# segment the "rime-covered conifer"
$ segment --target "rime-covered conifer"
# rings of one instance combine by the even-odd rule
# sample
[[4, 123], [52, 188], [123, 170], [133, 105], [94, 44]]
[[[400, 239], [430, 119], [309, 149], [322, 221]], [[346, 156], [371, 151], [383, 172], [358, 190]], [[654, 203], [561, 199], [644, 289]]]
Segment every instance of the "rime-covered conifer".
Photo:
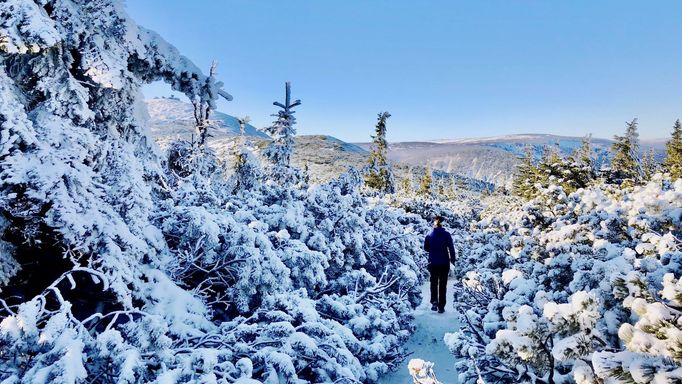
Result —
[[270, 178], [274, 181], [285, 184], [291, 182], [296, 182], [300, 175], [290, 164], [295, 142], [294, 138], [296, 133], [294, 126], [296, 122], [293, 109], [301, 104], [300, 100], [291, 101], [291, 86], [289, 82], [285, 83], [285, 98], [284, 103], [274, 102], [273, 104], [281, 109], [274, 116], [278, 118], [271, 125], [263, 130], [273, 138], [273, 142], [264, 149], [263, 154], [270, 163]]
[[679, 119], [675, 122], [670, 140], [666, 143], [666, 154], [662, 166], [663, 170], [669, 174], [675, 180], [682, 177], [682, 125]]
[[372, 136], [372, 145], [368, 161], [367, 171], [365, 177], [365, 184], [369, 187], [377, 190], [383, 193], [395, 193], [395, 183], [392, 169], [388, 161], [388, 143], [386, 139], [386, 124], [387, 120], [391, 115], [387, 112], [378, 113], [378, 119], [375, 131], [375, 135]]
[[433, 176], [431, 168], [427, 167], [424, 172], [419, 181], [418, 194], [424, 196], [430, 196], [433, 192]]
[[414, 190], [411, 172], [408, 172], [408, 175], [407, 175], [401, 179], [401, 191], [405, 194], [409, 196], [409, 195], [413, 194]]
[[509, 383], [574, 382], [582, 384], [604, 382], [669, 382], [678, 379], [681, 363], [674, 353], [681, 345], [676, 337], [682, 330], [678, 323], [681, 292], [680, 275], [682, 220], [679, 203], [682, 198], [682, 180], [672, 182], [657, 173], [648, 184], [627, 189], [604, 183], [594, 184], [568, 195], [560, 185], [540, 186], [537, 197], [522, 205], [499, 197], [482, 212], [482, 220], [473, 226], [470, 242], [459, 259], [457, 269], [463, 278], [456, 286], [454, 298], [462, 317], [460, 331], [445, 335], [445, 342], [457, 358], [456, 366], [462, 383], [491, 382]]
[[262, 171], [256, 158], [246, 146], [245, 133], [245, 125], [251, 120], [248, 116], [237, 119], [240, 126], [240, 135], [234, 155], [233, 175], [231, 177], [231, 183], [233, 191], [248, 190], [254, 188], [258, 185], [258, 181], [262, 175]]
[[643, 174], [640, 158], [639, 135], [637, 131], [637, 127], [638, 123], [636, 118], [627, 123], [626, 133], [622, 136], [616, 135], [614, 138], [615, 141], [612, 146], [613, 157], [611, 161], [611, 165], [612, 177], [618, 182], [627, 181], [628, 183], [637, 182], [642, 178]]
[[659, 169], [659, 165], [656, 161], [654, 148], [649, 148], [649, 150], [645, 152], [642, 158], [641, 165], [643, 174], [641, 175], [645, 181], [649, 181], [653, 176]]
[[528, 199], [529, 199], [535, 196], [535, 184], [537, 181], [537, 169], [534, 163], [534, 150], [532, 146], [528, 145], [525, 149], [525, 153], [516, 169], [512, 184], [512, 191], [514, 195]]

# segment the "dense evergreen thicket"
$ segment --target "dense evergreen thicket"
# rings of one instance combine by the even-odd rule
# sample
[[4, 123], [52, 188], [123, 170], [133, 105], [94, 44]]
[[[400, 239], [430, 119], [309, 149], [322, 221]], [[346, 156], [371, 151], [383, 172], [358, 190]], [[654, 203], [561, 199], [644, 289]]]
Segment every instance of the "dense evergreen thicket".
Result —
[[610, 166], [596, 168], [589, 136], [584, 138], [582, 146], [567, 157], [560, 157], [559, 150], [552, 147], [546, 147], [542, 157], [537, 162], [533, 146], [528, 146], [517, 167], [512, 184], [512, 192], [516, 196], [529, 200], [539, 196], [543, 190], [552, 185], [561, 186], [567, 194], [599, 183], [606, 183], [627, 187], [646, 183], [659, 171], [665, 172], [674, 180], [682, 176], [682, 126], [679, 121], [675, 123], [671, 137], [667, 143], [665, 159], [659, 164], [652, 147], [643, 154], [640, 148], [637, 129], [637, 118], [627, 123], [626, 133], [622, 136], [616, 136], [611, 149]]
[[[0, 382], [9, 383], [263, 382], [267, 383], [320, 382], [352, 383], [373, 382], [404, 356], [402, 345], [411, 332], [411, 311], [419, 301], [425, 260], [419, 246], [428, 224], [420, 215], [366, 199], [359, 193], [364, 177], [354, 169], [325, 185], [308, 185], [304, 174], [290, 165], [295, 122], [289, 84], [273, 125], [267, 130], [275, 139], [264, 151], [267, 163], [262, 166], [246, 147], [239, 148], [231, 165], [223, 164], [207, 146], [212, 113], [217, 97], [231, 98], [215, 78], [215, 65], [207, 76], [156, 34], [134, 24], [117, 1], [8, 1], [0, 3], [0, 139]], [[195, 141], [175, 141], [162, 153], [149, 136], [140, 86], [161, 79], [193, 101], [196, 130]]]
[[461, 278], [455, 293], [455, 303], [461, 314], [461, 329], [444, 337], [455, 357], [461, 383], [672, 383], [682, 380], [680, 305], [680, 278], [682, 274], [682, 180], [675, 172], [679, 163], [675, 161], [680, 125], [676, 123], [661, 172], [652, 154], [640, 161], [635, 120], [628, 124], [626, 134], [615, 139], [611, 168], [597, 170], [592, 167], [589, 139], [571, 156], [562, 159], [551, 147], [536, 164], [530, 147], [519, 165], [513, 187], [515, 198], [492, 196], [486, 200], [481, 220], [471, 228], [470, 237], [462, 241], [463, 256], [457, 266]]

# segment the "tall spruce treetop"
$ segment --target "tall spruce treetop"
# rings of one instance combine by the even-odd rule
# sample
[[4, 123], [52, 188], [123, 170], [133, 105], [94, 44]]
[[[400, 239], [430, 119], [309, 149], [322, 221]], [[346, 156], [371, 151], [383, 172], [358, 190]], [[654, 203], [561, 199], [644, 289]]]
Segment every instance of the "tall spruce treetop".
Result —
[[670, 141], [667, 142], [666, 147], [666, 156], [662, 165], [665, 172], [669, 173], [674, 181], [675, 180], [682, 177], [682, 125], [678, 119], [675, 123]]
[[[197, 95], [192, 98], [193, 109], [193, 113], [195, 121], [195, 128], [198, 140], [197, 145], [202, 148], [205, 145], [208, 138], [210, 136], [209, 131], [212, 125], [210, 118], [211, 111], [215, 109], [216, 106], [213, 98], [203, 98]], [[208, 77], [205, 80], [205, 84], [201, 84], [202, 88], [209, 92], [216, 87], [216, 83], [215, 79], [217, 67], [217, 63], [215, 60], [211, 66]], [[222, 83], [217, 83], [218, 88], [222, 86]], [[227, 99], [231, 101], [231, 96]]]
[[367, 171], [365, 178], [366, 185], [385, 193], [391, 193], [395, 192], [395, 185], [393, 173], [387, 159], [388, 144], [386, 138], [386, 121], [391, 115], [387, 112], [378, 113], [378, 119], [375, 131], [375, 135], [372, 136], [373, 141], [371, 151], [369, 157]]
[[424, 173], [420, 179], [419, 185], [418, 194], [424, 196], [429, 196], [432, 194], [433, 180], [433, 173], [431, 168], [427, 167], [424, 172]]
[[572, 154], [567, 161], [566, 168], [569, 174], [570, 183], [574, 186], [579, 188], [587, 186], [596, 178], [596, 174], [594, 162], [592, 155], [591, 135], [587, 135], [582, 140], [581, 147]]
[[591, 134], [584, 137], [581, 142], [581, 147], [577, 150], [573, 156], [575, 162], [582, 166], [587, 168], [592, 172], [594, 167], [594, 162], [592, 156]]
[[615, 179], [619, 181], [630, 180], [635, 182], [641, 180], [643, 173], [639, 155], [639, 135], [637, 131], [637, 118], [627, 123], [626, 131], [624, 136], [614, 136], [615, 141], [612, 146], [613, 157], [611, 162], [611, 166]]
[[281, 108], [277, 113], [272, 116], [278, 117], [270, 127], [263, 129], [275, 140], [264, 150], [263, 154], [272, 164], [271, 175], [274, 180], [280, 182], [285, 182], [293, 176], [294, 172], [291, 172], [290, 162], [293, 152], [295, 143], [294, 139], [296, 132], [294, 126], [296, 121], [293, 108], [302, 104], [300, 100], [291, 101], [291, 89], [290, 82], [285, 82], [285, 101], [282, 105], [279, 101], [272, 104]]
[[530, 199], [535, 196], [535, 182], [537, 178], [537, 170], [534, 164], [534, 147], [528, 144], [525, 149], [525, 153], [516, 169], [512, 183], [512, 193], [517, 196], [522, 197], [526, 199]]
[[643, 155], [642, 159], [642, 163], [643, 179], [647, 181], [651, 180], [653, 176], [659, 169], [659, 165], [656, 161], [655, 156], [655, 151], [653, 148], [649, 148]]
[[245, 134], [245, 127], [251, 120], [249, 116], [237, 118], [240, 128], [240, 134], [235, 151], [234, 158], [234, 173], [231, 177], [233, 190], [235, 192], [242, 190], [251, 189], [255, 187], [258, 183], [258, 179], [261, 175], [260, 167], [256, 159], [246, 145]]

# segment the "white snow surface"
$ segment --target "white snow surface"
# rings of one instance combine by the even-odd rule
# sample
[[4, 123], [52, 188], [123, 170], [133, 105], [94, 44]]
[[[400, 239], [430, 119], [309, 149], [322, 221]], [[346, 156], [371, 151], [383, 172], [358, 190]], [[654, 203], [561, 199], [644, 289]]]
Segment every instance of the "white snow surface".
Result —
[[455, 384], [459, 382], [454, 367], [455, 360], [443, 340], [446, 333], [454, 332], [459, 328], [458, 315], [452, 305], [452, 293], [455, 280], [451, 277], [448, 283], [448, 301], [445, 313], [440, 314], [431, 310], [429, 284], [428, 280], [422, 287], [423, 302], [415, 309], [414, 316], [415, 331], [405, 345], [406, 350], [412, 354], [397, 369], [385, 375], [379, 380], [379, 384], [413, 384], [407, 365], [409, 359], [421, 359], [434, 363], [434, 371], [438, 380], [444, 384]]

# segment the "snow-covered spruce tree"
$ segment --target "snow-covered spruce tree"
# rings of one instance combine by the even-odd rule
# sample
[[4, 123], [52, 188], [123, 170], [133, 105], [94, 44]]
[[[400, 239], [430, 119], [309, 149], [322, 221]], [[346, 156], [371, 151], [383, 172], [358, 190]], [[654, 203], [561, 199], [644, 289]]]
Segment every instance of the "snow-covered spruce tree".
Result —
[[408, 171], [406, 176], [401, 179], [400, 186], [400, 192], [406, 196], [410, 196], [414, 194], [414, 189], [411, 171]]
[[661, 291], [657, 292], [649, 281], [639, 273], [633, 272], [616, 281], [619, 292], [624, 299], [623, 303], [626, 308], [630, 309], [637, 319], [634, 324], [626, 323], [619, 328], [618, 334], [625, 347], [625, 351], [616, 352], [610, 351], [596, 352], [593, 361], [598, 378], [624, 383], [640, 383], [677, 382], [682, 379], [682, 361], [680, 357], [682, 326], [678, 323], [682, 313], [682, 286], [673, 273], [666, 274], [663, 278]]
[[591, 134], [584, 136], [581, 142], [581, 147], [574, 152], [573, 157], [578, 164], [587, 168], [590, 172], [594, 172], [594, 163], [592, 151], [592, 146], [591, 141], [592, 139]]
[[419, 181], [418, 192], [417, 190], [418, 195], [425, 196], [430, 196], [433, 192], [433, 177], [431, 167], [426, 167]]
[[[213, 98], [203, 98], [198, 96], [192, 97], [193, 113], [195, 124], [195, 130], [197, 135], [196, 144], [199, 147], [204, 147], [210, 134], [209, 130], [212, 128], [212, 123], [210, 120], [210, 112], [216, 108]], [[217, 63], [215, 60], [211, 66], [208, 79], [203, 86], [205, 89], [205, 93], [209, 93], [215, 88], [214, 84], [217, 67]], [[222, 86], [222, 82], [219, 86]]]
[[537, 177], [537, 170], [535, 166], [534, 151], [533, 147], [531, 145], [527, 145], [525, 149], [524, 155], [516, 169], [512, 183], [512, 193], [517, 196], [527, 199], [535, 198], [535, 185]]
[[525, 154], [517, 168], [512, 185], [512, 189], [515, 195], [529, 200], [538, 196], [542, 190], [553, 185], [560, 185], [566, 193], [570, 193], [580, 188], [584, 188], [591, 184], [595, 178], [591, 157], [591, 147], [589, 138], [585, 138], [580, 149], [566, 158], [562, 158], [556, 146], [546, 146], [541, 159], [535, 166], [533, 162], [533, 146], [528, 146]]
[[594, 176], [589, 159], [590, 147], [589, 142], [583, 142], [583, 145], [579, 152], [572, 154], [566, 158], [562, 158], [559, 154], [559, 149], [555, 147], [550, 147], [546, 148], [543, 157], [537, 166], [536, 172], [537, 176], [535, 187], [547, 188], [553, 185], [561, 186], [566, 193], [571, 193], [580, 188], [585, 188], [593, 182]]
[[536, 182], [543, 186], [547, 186], [551, 184], [556, 184], [561, 185], [566, 182], [564, 170], [565, 170], [565, 165], [561, 156], [557, 145], [548, 145], [544, 147], [543, 155], [537, 166], [537, 178]]
[[392, 169], [388, 161], [388, 143], [386, 139], [386, 124], [387, 120], [391, 115], [387, 112], [378, 113], [378, 119], [375, 130], [375, 135], [372, 136], [372, 144], [365, 176], [365, 184], [369, 187], [377, 190], [383, 193], [395, 193], [395, 182]]
[[644, 181], [650, 181], [654, 174], [656, 174], [659, 170], [659, 165], [655, 158], [655, 152], [653, 148], [648, 148], [650, 149], [643, 154], [641, 163], [642, 169], [642, 176]]
[[682, 125], [679, 119], [675, 122], [670, 140], [666, 143], [666, 156], [663, 162], [662, 167], [665, 172], [669, 173], [672, 179], [675, 180], [682, 177]]
[[595, 162], [593, 156], [593, 151], [591, 141], [591, 135], [587, 135], [582, 140], [580, 148], [575, 150], [568, 159], [570, 174], [571, 172], [570, 178], [574, 183], [577, 188], [582, 188], [591, 185], [595, 180], [597, 176], [595, 166]]
[[444, 176], [443, 176], [436, 178], [436, 192], [439, 198], [439, 199], [443, 200], [447, 199], [448, 192], [452, 190], [449, 178]]
[[291, 87], [290, 82], [285, 82], [285, 100], [283, 104], [279, 102], [272, 103], [281, 109], [274, 116], [278, 118], [271, 125], [263, 130], [273, 138], [273, 142], [268, 145], [263, 151], [263, 155], [270, 163], [268, 171], [268, 180], [273, 182], [294, 184], [299, 181], [301, 175], [298, 171], [293, 169], [290, 165], [291, 157], [293, 153], [295, 141], [294, 139], [296, 132], [294, 126], [296, 122], [293, 109], [295, 107], [301, 105], [301, 100], [291, 101]]
[[302, 180], [304, 184], [309, 184], [311, 179], [309, 164], [310, 163], [306, 160], [303, 167], [302, 174]]
[[638, 122], [636, 117], [632, 121], [628, 122], [625, 134], [622, 136], [617, 135], [613, 137], [615, 141], [612, 145], [612, 149], [613, 157], [611, 161], [611, 169], [610, 180], [614, 182], [625, 182], [628, 184], [638, 183], [641, 179], [643, 175], [639, 152], [639, 135], [637, 131]]
[[246, 147], [245, 130], [245, 126], [251, 119], [247, 116], [238, 119], [240, 127], [240, 136], [235, 150], [234, 159], [233, 173], [230, 178], [231, 187], [233, 192], [237, 192], [243, 190], [250, 190], [256, 187], [260, 178], [262, 177], [262, 171], [257, 159], [250, 150]]

